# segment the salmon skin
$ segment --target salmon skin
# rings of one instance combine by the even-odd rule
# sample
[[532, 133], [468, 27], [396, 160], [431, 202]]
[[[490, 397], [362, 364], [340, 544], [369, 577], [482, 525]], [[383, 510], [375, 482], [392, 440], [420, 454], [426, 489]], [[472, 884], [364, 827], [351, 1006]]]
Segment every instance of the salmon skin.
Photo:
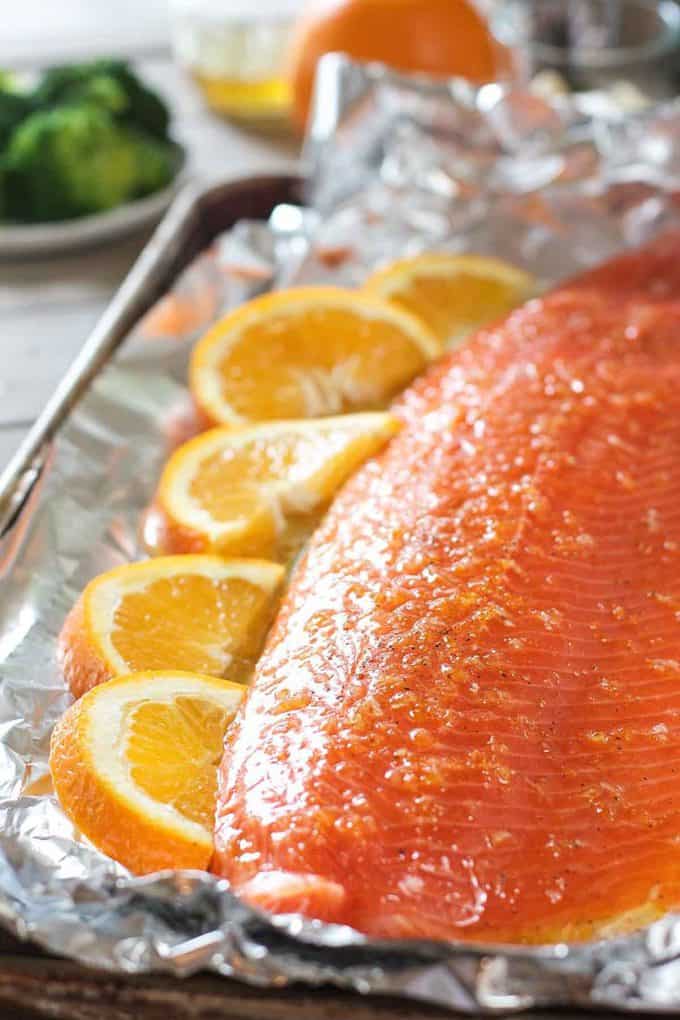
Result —
[[675, 233], [591, 272], [526, 305], [437, 365], [405, 394], [397, 408], [405, 425], [383, 454], [366, 464], [341, 491], [294, 576], [220, 769], [214, 866], [248, 902], [274, 913], [298, 912], [378, 936], [528, 943], [587, 939], [638, 927], [680, 903], [680, 234]]

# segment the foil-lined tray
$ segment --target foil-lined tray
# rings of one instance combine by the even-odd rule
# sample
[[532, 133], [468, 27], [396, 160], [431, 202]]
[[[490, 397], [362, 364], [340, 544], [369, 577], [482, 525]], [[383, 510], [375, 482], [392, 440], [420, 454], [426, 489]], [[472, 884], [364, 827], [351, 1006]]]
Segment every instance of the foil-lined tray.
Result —
[[680, 1009], [680, 916], [669, 916], [634, 935], [589, 944], [523, 948], [448, 943], [375, 941], [350, 930], [292, 916], [270, 919], [238, 902], [224, 881], [199, 872], [177, 872], [136, 879], [77, 836], [48, 789], [46, 764], [51, 727], [70, 702], [57, 666], [54, 644], [65, 615], [86, 582], [97, 573], [142, 555], [139, 521], [170, 449], [186, 435], [192, 415], [185, 380], [190, 344], [222, 312], [261, 290], [297, 282], [358, 283], [375, 264], [398, 255], [432, 248], [493, 253], [526, 267], [547, 285], [680, 222], [680, 104], [673, 103], [627, 118], [601, 96], [548, 102], [497, 84], [475, 89], [460, 80], [438, 85], [332, 56], [324, 60], [317, 111], [306, 152], [309, 184], [305, 206], [297, 202], [298, 185], [289, 179], [252, 180], [180, 198], [0, 484], [0, 713], [0, 920], [17, 934], [85, 964], [129, 974], [161, 971], [183, 976], [203, 968], [272, 988], [299, 981], [318, 986], [326, 983], [368, 994], [397, 994], [472, 1013], [512, 1011], [554, 1004], [660, 1011]]

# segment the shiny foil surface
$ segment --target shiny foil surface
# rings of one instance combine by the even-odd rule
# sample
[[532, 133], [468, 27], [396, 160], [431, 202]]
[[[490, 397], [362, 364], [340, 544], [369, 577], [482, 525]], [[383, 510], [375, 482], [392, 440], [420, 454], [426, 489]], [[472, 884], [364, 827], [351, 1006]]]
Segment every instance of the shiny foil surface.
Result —
[[0, 545], [0, 916], [9, 929], [82, 963], [129, 974], [163, 970], [181, 976], [203, 969], [277, 988], [294, 981], [406, 996], [473, 1013], [520, 1010], [539, 1005], [583, 1005], [666, 1011], [680, 1008], [680, 917], [670, 916], [633, 936], [590, 944], [519, 949], [446, 943], [377, 942], [350, 930], [290, 916], [269, 920], [234, 899], [225, 882], [203, 873], [167, 873], [136, 880], [77, 836], [48, 789], [47, 758], [51, 727], [70, 701], [56, 662], [56, 638], [68, 610], [91, 576], [143, 555], [139, 524], [168, 453], [188, 433], [191, 411], [185, 380], [190, 345], [224, 310], [263, 290], [298, 282], [359, 283], [373, 266], [398, 255], [434, 248], [496, 254], [532, 271], [545, 286], [680, 222], [680, 103], [648, 109], [628, 118], [604, 95], [547, 101], [493, 84], [477, 90], [462, 82], [435, 85], [331, 56], [324, 61], [318, 110], [306, 151], [310, 183], [308, 207], [278, 206], [267, 223], [242, 222], [198, 258], [124, 343], [61, 428], [28, 502]]

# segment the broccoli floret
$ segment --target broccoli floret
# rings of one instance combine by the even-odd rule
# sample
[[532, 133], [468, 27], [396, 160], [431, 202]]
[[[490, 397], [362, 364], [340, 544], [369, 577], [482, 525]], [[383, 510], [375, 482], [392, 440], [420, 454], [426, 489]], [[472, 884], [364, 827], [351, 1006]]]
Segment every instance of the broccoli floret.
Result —
[[135, 146], [128, 134], [119, 127], [106, 111], [92, 106], [61, 107], [31, 114], [15, 131], [5, 156], [6, 174], [6, 215], [25, 221], [60, 220], [109, 209], [125, 201], [134, 191], [138, 171]]
[[137, 178], [135, 196], [141, 197], [159, 190], [169, 185], [178, 172], [182, 159], [182, 149], [173, 142], [159, 140], [145, 132], [132, 129], [130, 133], [134, 140], [137, 169]]
[[37, 107], [45, 108], [67, 103], [89, 102], [101, 106], [120, 119], [138, 127], [162, 139], [167, 139], [170, 116], [167, 107], [155, 93], [144, 85], [126, 62], [117, 60], [98, 60], [93, 62], [52, 68], [45, 73], [35, 91], [33, 98]]
[[14, 131], [18, 126], [30, 113], [32, 108], [30, 99], [24, 94], [5, 88], [0, 88], [0, 153], [5, 149]]
[[107, 210], [133, 198], [148, 194], [168, 184], [173, 178], [177, 168], [177, 150], [175, 146], [120, 124], [106, 110], [87, 104], [81, 104], [32, 113], [15, 131], [5, 156], [5, 213], [8, 218], [24, 221], [42, 221], [66, 219]]
[[144, 85], [125, 62], [111, 62], [116, 66], [116, 70], [111, 72], [113, 77], [117, 80], [128, 96], [129, 100], [129, 107], [124, 117], [138, 127], [161, 139], [167, 139], [170, 120], [169, 110], [165, 104], [153, 90]]

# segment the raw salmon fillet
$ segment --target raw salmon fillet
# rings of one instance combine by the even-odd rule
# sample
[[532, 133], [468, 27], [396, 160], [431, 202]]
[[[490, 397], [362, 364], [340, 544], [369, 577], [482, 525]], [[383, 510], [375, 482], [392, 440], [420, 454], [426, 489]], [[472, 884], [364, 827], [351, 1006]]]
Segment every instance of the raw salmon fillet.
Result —
[[532, 942], [588, 938], [641, 926], [680, 900], [680, 236], [676, 233], [568, 283], [477, 336], [416, 383], [399, 404], [404, 430], [345, 485], [296, 571], [220, 770], [214, 866], [246, 900], [271, 912], [299, 912], [376, 936]]

